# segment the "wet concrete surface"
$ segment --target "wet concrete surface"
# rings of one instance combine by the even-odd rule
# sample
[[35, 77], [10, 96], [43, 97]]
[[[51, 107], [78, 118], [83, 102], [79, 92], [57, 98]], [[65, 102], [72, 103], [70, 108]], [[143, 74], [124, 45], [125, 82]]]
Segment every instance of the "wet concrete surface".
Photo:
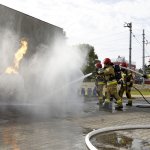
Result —
[[72, 123], [73, 118], [72, 117], [74, 116], [58, 117], [54, 117], [42, 114], [41, 116], [34, 114], [24, 113], [17, 108], [15, 109], [13, 105], [13, 109], [11, 108], [1, 112], [0, 129], [0, 150], [53, 150], [58, 149], [56, 150], [62, 149], [67, 150], [74, 149], [72, 150], [81, 149], [85, 149], [85, 145], [83, 144], [84, 138], [81, 127], [73, 122]]
[[[42, 114], [41, 116], [33, 114], [29, 114], [31, 113], [23, 110], [27, 107], [24, 105], [15, 105], [7, 107], [3, 104], [0, 105], [0, 150], [60, 150], [87, 150], [84, 140], [86, 134], [94, 129], [109, 126], [129, 124], [146, 123], [150, 122], [149, 112], [150, 114], [150, 108], [139, 108], [135, 107], [135, 103], [145, 103], [136, 97], [134, 105], [132, 108], [126, 108], [124, 112], [116, 112], [112, 113], [103, 109], [99, 109], [97, 104], [97, 98], [85, 98], [82, 111], [75, 115], [70, 113], [63, 117], [54, 116], [46, 115]], [[148, 136], [143, 134], [143, 137], [137, 136], [137, 139], [143, 141], [145, 137], [145, 142], [149, 142], [147, 138]], [[146, 133], [150, 134], [150, 130], [147, 130]], [[97, 144], [101, 141], [99, 140]]]
[[149, 150], [150, 148], [150, 142], [145, 141], [140, 139], [128, 137], [129, 136], [125, 136], [122, 134], [120, 134], [116, 132], [110, 132], [112, 133], [107, 133], [94, 136], [91, 140], [93, 144], [94, 145], [98, 148], [96, 149], [111, 150], [125, 149], [128, 150]]

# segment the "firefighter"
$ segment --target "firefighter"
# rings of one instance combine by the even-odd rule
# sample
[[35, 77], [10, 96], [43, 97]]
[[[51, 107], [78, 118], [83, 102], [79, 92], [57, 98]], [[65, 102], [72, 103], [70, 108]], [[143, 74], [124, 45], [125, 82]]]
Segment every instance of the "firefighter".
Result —
[[141, 77], [144, 77], [146, 79], [150, 79], [150, 74], [146, 74]]
[[105, 104], [109, 104], [110, 102], [111, 97], [116, 99], [116, 104], [117, 104], [115, 108], [117, 110], [122, 110], [123, 106], [122, 104], [122, 100], [120, 96], [118, 95], [117, 88], [117, 81], [115, 77], [115, 71], [113, 65], [113, 64], [109, 58], [105, 58], [104, 61], [104, 70], [103, 72], [105, 77], [106, 83], [106, 98], [104, 104], [105, 106]]
[[102, 69], [102, 64], [99, 62], [95, 64], [96, 69], [95, 80], [96, 89], [98, 97], [99, 103], [97, 104], [102, 105], [103, 103], [104, 95], [103, 94], [103, 90], [105, 83], [105, 81], [104, 74], [100, 74], [100, 73]]
[[[142, 77], [146, 79], [150, 79], [150, 73], [148, 74], [143, 74], [143, 76]], [[148, 65], [149, 70], [150, 69], [150, 65]]]
[[[122, 99], [124, 92], [126, 92], [126, 96], [128, 99], [128, 104], [127, 102], [126, 106], [132, 106], [132, 100], [131, 93], [131, 89], [133, 85], [133, 77], [132, 72], [129, 71], [129, 70], [121, 68], [121, 78], [119, 82], [120, 82], [121, 86], [119, 90], [119, 95]], [[127, 66], [126, 62], [123, 62], [119, 65], [122, 67], [128, 68], [127, 67]]]
[[150, 79], [150, 74], [147, 74], [147, 79]]

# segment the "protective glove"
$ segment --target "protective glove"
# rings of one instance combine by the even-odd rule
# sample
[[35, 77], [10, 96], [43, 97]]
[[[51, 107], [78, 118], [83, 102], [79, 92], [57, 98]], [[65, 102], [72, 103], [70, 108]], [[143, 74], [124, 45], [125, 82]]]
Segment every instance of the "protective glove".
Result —
[[98, 69], [98, 74], [103, 74], [104, 72], [104, 70], [102, 69]]
[[123, 84], [123, 79], [119, 79], [121, 80], [118, 80], [118, 84]]

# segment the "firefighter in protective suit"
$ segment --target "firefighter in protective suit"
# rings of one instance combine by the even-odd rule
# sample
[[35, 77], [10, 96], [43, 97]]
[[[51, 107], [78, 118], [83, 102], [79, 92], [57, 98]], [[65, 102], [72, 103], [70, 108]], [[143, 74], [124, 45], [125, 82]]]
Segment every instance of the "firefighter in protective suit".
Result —
[[[143, 74], [143, 76], [142, 77], [146, 79], [150, 79], [150, 74]], [[150, 65], [148, 65], [149, 70], [150, 69]]]
[[[121, 86], [119, 90], [119, 95], [122, 99], [124, 92], [126, 92], [126, 96], [128, 99], [128, 103], [125, 105], [130, 106], [132, 106], [131, 90], [131, 89], [133, 85], [133, 77], [132, 72], [129, 71], [125, 69], [121, 68], [121, 78], [119, 82], [120, 82]], [[123, 67], [127, 68], [127, 66], [126, 62], [123, 62], [119, 65], [122, 67]]]
[[105, 58], [104, 61], [104, 70], [103, 72], [105, 77], [106, 85], [106, 98], [104, 104], [105, 107], [105, 104], [109, 104], [110, 102], [111, 97], [116, 99], [116, 104], [117, 104], [115, 108], [117, 110], [122, 110], [123, 106], [122, 104], [122, 100], [120, 96], [118, 95], [117, 88], [117, 81], [115, 77], [115, 71], [113, 65], [113, 64], [109, 58]]
[[103, 103], [104, 95], [103, 94], [103, 90], [105, 83], [105, 81], [104, 74], [101, 74], [102, 66], [103, 65], [99, 62], [95, 64], [96, 69], [95, 80], [96, 90], [98, 97], [99, 103], [97, 104], [102, 105]]
[[146, 79], [150, 79], [150, 74], [146, 74], [141, 77], [144, 77]]

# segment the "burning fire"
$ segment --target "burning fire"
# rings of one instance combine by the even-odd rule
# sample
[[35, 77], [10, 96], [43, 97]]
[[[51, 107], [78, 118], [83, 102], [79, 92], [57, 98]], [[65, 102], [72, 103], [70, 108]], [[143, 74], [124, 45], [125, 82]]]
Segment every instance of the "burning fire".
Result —
[[20, 62], [27, 50], [28, 46], [28, 44], [26, 40], [21, 40], [21, 46], [17, 52], [15, 53], [14, 62], [13, 60], [13, 65], [8, 67], [7, 69], [6, 67], [5, 73], [10, 74], [17, 74], [18, 72]]

